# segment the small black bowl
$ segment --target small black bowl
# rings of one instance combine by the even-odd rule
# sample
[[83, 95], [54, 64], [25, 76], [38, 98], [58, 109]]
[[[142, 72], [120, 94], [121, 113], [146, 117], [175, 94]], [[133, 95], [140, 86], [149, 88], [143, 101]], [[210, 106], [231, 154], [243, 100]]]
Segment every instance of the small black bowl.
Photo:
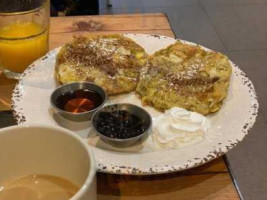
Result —
[[[97, 111], [96, 111], [92, 117], [92, 126], [94, 130], [99, 136], [102, 139], [106, 142], [114, 146], [121, 147], [126, 147], [131, 146], [135, 144], [139, 141], [143, 141], [147, 138], [151, 131], [152, 123], [152, 119], [150, 115], [147, 111], [142, 108], [132, 104], [121, 103], [123, 104], [114, 104], [108, 105], [103, 107]], [[97, 120], [101, 112], [107, 112], [118, 111], [116, 110], [121, 110], [128, 111], [129, 113], [134, 115], [141, 119], [144, 124], [145, 130], [144, 132], [134, 137], [126, 138], [124, 139], [112, 138], [105, 135], [100, 132], [97, 127]]]

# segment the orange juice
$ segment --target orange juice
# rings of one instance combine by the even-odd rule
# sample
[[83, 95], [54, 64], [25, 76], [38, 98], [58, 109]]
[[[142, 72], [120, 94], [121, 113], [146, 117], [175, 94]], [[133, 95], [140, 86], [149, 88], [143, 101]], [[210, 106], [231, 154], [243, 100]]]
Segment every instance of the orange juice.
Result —
[[8, 70], [19, 73], [23, 72], [33, 61], [42, 56], [48, 51], [48, 30], [44, 30], [41, 26], [33, 22], [17, 22], [4, 27], [0, 28], [0, 66]]

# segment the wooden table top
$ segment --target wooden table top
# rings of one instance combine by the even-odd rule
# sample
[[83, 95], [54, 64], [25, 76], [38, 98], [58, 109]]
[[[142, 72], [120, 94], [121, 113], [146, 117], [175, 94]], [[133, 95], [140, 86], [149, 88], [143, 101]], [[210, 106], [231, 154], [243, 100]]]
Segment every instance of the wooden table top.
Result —
[[[114, 175], [102, 173], [97, 173], [98, 183], [98, 199], [101, 200], [187, 200], [198, 200], [202, 199], [213, 200], [235, 200], [239, 199], [238, 195], [224, 161], [222, 157], [207, 164], [187, 171], [160, 175], [146, 176], [136, 176]], [[51, 18], [50, 39], [50, 49], [53, 49], [71, 40], [74, 34], [92, 34], [115, 33], [138, 33], [157, 34], [174, 37], [174, 35], [167, 18], [164, 14], [157, 13], [151, 14], [108, 15], [98, 16], [64, 17]], [[6, 79], [3, 74], [0, 74], [0, 111], [6, 110], [10, 110], [10, 103], [12, 91], [17, 81]]]

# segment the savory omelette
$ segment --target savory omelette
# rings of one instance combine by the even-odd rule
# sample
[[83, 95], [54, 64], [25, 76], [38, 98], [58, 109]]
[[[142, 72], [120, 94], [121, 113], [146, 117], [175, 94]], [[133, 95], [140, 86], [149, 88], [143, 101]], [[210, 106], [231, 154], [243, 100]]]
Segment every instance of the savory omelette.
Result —
[[220, 53], [203, 50], [202, 47], [185, 44], [179, 41], [178, 41], [164, 49], [162, 49], [150, 57], [150, 66], [142, 71], [136, 91], [141, 97], [144, 104], [151, 105], [157, 109], [164, 111], [173, 107], [179, 107], [206, 115], [217, 111], [222, 106], [223, 100], [227, 95], [231, 73], [231, 66], [227, 57]]
[[227, 57], [220, 53], [205, 50], [201, 47], [182, 43], [178, 41], [164, 49], [159, 50], [149, 57], [144, 49], [132, 40], [122, 35], [99, 35], [74, 37], [73, 41], [63, 46], [58, 54], [56, 63], [55, 76], [57, 80], [62, 84], [79, 81], [87, 81], [96, 83], [105, 89], [108, 94], [117, 94], [136, 91], [145, 105], [150, 105], [159, 110], [163, 111], [175, 107], [179, 107], [206, 115], [215, 112], [220, 109], [228, 91], [231, 74], [231, 65]]
[[104, 88], [108, 94], [116, 94], [128, 92], [135, 90], [139, 76], [140, 69], [147, 65], [147, 55], [142, 47], [141, 47], [132, 40], [121, 35], [117, 35], [105, 35], [79, 36], [74, 38], [72, 42], [67, 44], [62, 47], [57, 57], [55, 73], [57, 81], [62, 84], [80, 81], [86, 81], [93, 82]]

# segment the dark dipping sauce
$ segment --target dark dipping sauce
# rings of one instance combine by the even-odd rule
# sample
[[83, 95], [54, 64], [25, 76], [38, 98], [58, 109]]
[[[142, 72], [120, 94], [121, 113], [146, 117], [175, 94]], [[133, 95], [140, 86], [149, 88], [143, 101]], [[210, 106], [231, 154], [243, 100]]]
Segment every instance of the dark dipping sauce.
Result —
[[124, 110], [115, 110], [117, 111], [107, 112], [100, 112], [97, 118], [96, 123], [96, 127], [97, 131], [105, 136], [116, 139], [126, 139], [134, 137], [140, 135], [145, 132], [147, 128], [142, 120], [136, 116]]
[[101, 95], [94, 91], [86, 89], [79, 89], [81, 90], [77, 90], [64, 93], [57, 98], [56, 101], [56, 105], [59, 109], [76, 114], [74, 113], [81, 113], [89, 111], [94, 109], [101, 105], [103, 102]]

